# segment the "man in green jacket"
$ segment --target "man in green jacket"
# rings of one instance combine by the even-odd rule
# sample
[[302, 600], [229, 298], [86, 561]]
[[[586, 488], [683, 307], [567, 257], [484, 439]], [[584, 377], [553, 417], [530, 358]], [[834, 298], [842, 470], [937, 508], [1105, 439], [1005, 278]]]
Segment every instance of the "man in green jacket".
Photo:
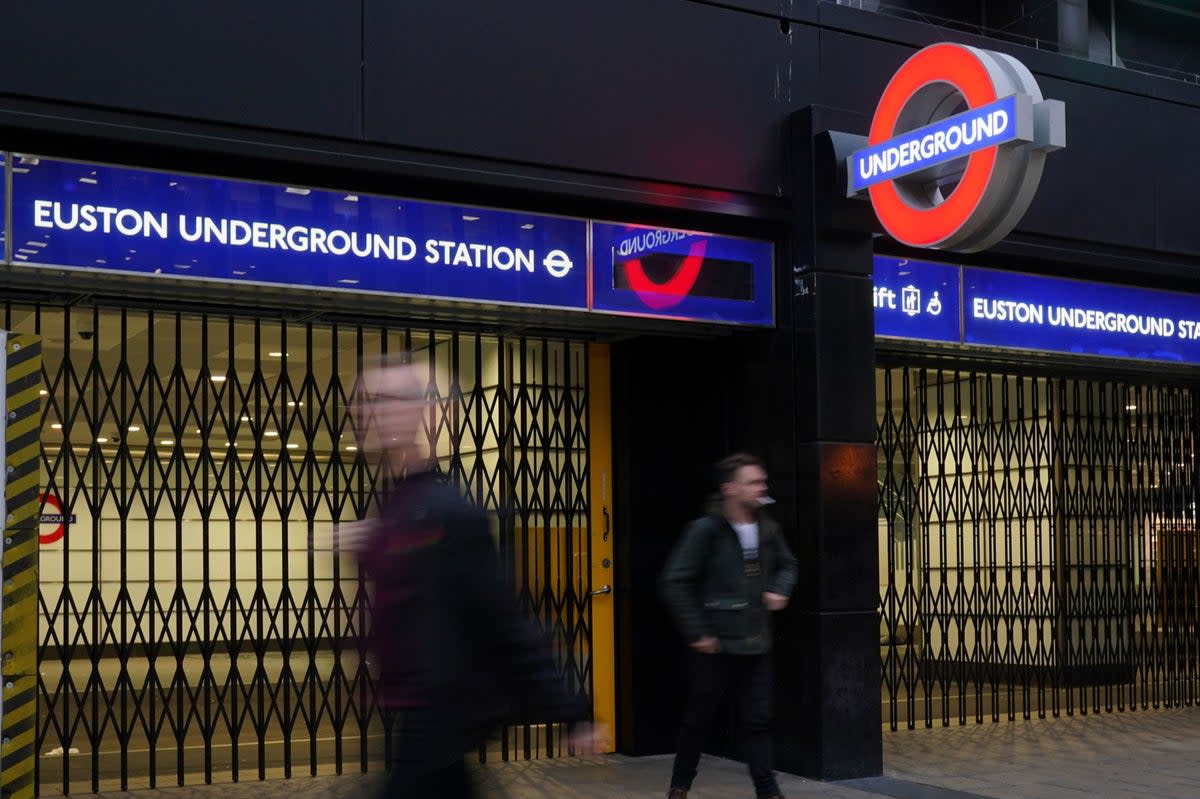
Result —
[[679, 738], [668, 799], [685, 799], [695, 776], [703, 745], [709, 733], [714, 712], [723, 697], [731, 691], [738, 703], [747, 764], [759, 799], [782, 799], [773, 771], [770, 726], [773, 696], [771, 612], [785, 609], [796, 582], [796, 562], [778, 526], [762, 509], [771, 502], [767, 494], [767, 474], [761, 460], [739, 453], [716, 464], [720, 492], [704, 517], [690, 523], [671, 555], [661, 577], [661, 593], [689, 646], [689, 694]]

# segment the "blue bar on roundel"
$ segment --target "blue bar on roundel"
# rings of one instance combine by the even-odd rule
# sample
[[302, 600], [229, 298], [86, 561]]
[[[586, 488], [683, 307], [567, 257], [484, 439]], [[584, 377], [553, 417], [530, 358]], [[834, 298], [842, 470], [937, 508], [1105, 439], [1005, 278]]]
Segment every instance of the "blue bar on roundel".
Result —
[[1011, 95], [994, 102], [902, 134], [854, 153], [850, 159], [853, 191], [860, 192], [877, 183], [901, 178], [946, 164], [981, 150], [1016, 140], [1020, 135], [1016, 95]]

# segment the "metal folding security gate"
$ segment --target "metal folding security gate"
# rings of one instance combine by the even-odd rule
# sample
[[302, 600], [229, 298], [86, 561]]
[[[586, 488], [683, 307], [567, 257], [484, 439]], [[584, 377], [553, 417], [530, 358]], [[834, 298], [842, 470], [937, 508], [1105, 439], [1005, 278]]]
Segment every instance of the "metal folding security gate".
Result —
[[1195, 462], [1200, 406], [1193, 389], [1095, 378], [1070, 378], [994, 370], [900, 364], [877, 368], [882, 691], [885, 718], [891, 728], [1014, 718], [1194, 704], [1200, 687], [1200, 540], [1197, 531], [1198, 475]]
[[[373, 663], [365, 647], [371, 594], [350, 557], [338, 553], [337, 525], [365, 517], [390, 478], [357, 445], [349, 416], [364, 356], [405, 349], [428, 370], [431, 404], [422, 439], [443, 473], [487, 510], [522, 603], [551, 631], [566, 686], [581, 696], [591, 691], [587, 381], [586, 345], [574, 341], [514, 338], [430, 329], [375, 327], [115, 308], [0, 305], [0, 328], [40, 334], [44, 339], [43, 513], [40, 579], [38, 778], [42, 794], [383, 767], [391, 749], [390, 725], [373, 702]], [[483, 757], [533, 757], [565, 751], [561, 727], [545, 725], [510, 729]]]

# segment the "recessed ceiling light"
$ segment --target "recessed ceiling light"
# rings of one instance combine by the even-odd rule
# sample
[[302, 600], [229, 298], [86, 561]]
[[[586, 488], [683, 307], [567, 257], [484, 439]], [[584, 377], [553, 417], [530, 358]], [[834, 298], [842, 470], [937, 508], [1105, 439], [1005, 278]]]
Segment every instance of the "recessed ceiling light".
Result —
[[212, 375], [211, 378], [212, 382], [216, 382], [218, 383], [226, 381], [227, 377], [224, 375]]
[[127, 428], [129, 432], [139, 432], [141, 428], [136, 425], [132, 425]]
[[51, 428], [57, 430], [61, 430], [63, 426], [62, 425], [61, 423], [55, 423], [51, 425]]
[[1128, 411], [1133, 411], [1137, 410], [1138, 406], [1135, 404], [1127, 404], [1124, 408]]
[[246, 415], [244, 415], [240, 417], [240, 421], [245, 422], [246, 422], [250, 421], [250, 417]]
[[97, 437], [96, 442], [101, 444], [108, 443], [109, 439], [106, 437]]
[[348, 451], [357, 451], [357, 447], [353, 445], [350, 445], [345, 448]]
[[262, 434], [266, 437], [278, 437], [278, 431], [266, 431]]
[[477, 221], [481, 218], [474, 215], [470, 215], [464, 214], [462, 217], [462, 220], [470, 222]]
[[160, 445], [165, 446], [174, 446], [174, 441], [169, 439], [165, 439], [160, 441]]
[[274, 351], [268, 353], [268, 357], [276, 358], [280, 358], [285, 357], [284, 353], [280, 351]]
[[46, 396], [48, 395], [48, 391], [44, 389], [43, 389], [38, 392], [42, 396]]
[[290, 450], [292, 449], [296, 449], [300, 446], [298, 445], [300, 444], [290, 443], [286, 445], [286, 448]]

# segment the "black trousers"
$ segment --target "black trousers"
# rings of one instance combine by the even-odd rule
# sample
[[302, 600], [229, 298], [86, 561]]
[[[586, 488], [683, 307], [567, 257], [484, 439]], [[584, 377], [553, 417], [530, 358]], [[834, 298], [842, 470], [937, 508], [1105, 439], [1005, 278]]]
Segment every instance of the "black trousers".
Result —
[[461, 744], [447, 727], [446, 720], [434, 712], [422, 709], [404, 711], [395, 722], [393, 739], [394, 755], [390, 772], [380, 799], [474, 799], [477, 795], [469, 775]]
[[737, 703], [740, 724], [739, 737], [758, 799], [763, 799], [781, 793], [773, 772], [773, 748], [770, 730], [773, 687], [772, 659], [770, 655], [734, 655], [724, 654], [706, 655], [692, 651], [688, 653], [689, 693], [679, 737], [671, 782], [671, 788], [690, 789], [696, 773], [703, 746], [710, 732], [713, 716], [722, 699], [729, 694]]

